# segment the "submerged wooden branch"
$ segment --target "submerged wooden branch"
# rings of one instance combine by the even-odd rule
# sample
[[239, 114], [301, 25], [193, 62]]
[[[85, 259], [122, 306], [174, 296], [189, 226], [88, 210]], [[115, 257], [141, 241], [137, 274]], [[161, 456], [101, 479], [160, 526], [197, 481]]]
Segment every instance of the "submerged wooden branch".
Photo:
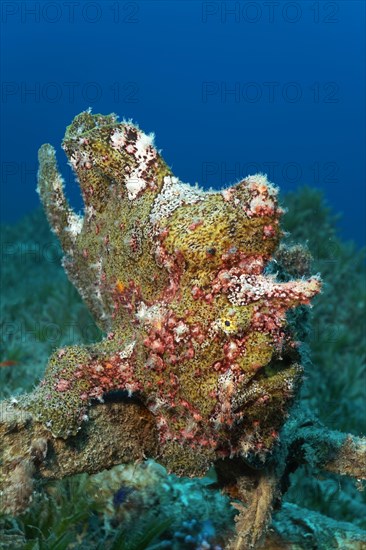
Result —
[[359, 437], [329, 429], [323, 425], [316, 418], [312, 418], [304, 422], [304, 413], [297, 415], [295, 414], [285, 426], [283, 435], [288, 447], [289, 458], [295, 461], [298, 465], [307, 464], [313, 468], [317, 468], [340, 475], [348, 476], [362, 480], [366, 480], [366, 437]]
[[[58, 479], [84, 472], [92, 474], [119, 464], [137, 461], [147, 458], [161, 459], [154, 416], [139, 401], [123, 399], [94, 404], [90, 409], [89, 419], [77, 434], [67, 439], [53, 438], [49, 431], [22, 408], [21, 397], [19, 401], [5, 401], [0, 404], [0, 444], [1, 464], [0, 483], [1, 497], [0, 508], [3, 513], [18, 514], [29, 506], [37, 479], [49, 480]], [[330, 431], [321, 426], [310, 424], [294, 429], [294, 423], [288, 432], [283, 432], [290, 442], [284, 455], [279, 454], [277, 463], [256, 472], [248, 468], [241, 459], [236, 459], [235, 468], [232, 460], [219, 461], [218, 469], [222, 472], [220, 485], [229, 484], [225, 472], [230, 473], [231, 481], [236, 483], [236, 498], [244, 503], [235, 505], [240, 511], [236, 521], [237, 537], [229, 543], [228, 549], [242, 550], [257, 547], [263, 539], [270, 523], [274, 502], [280, 499], [281, 478], [288, 462], [299, 465], [307, 463], [323, 470], [366, 480], [366, 450], [365, 439]], [[276, 536], [269, 533], [266, 539], [266, 547], [276, 549]]]
[[360, 438], [348, 435], [335, 457], [331, 460], [323, 465], [323, 469], [340, 475], [345, 475], [359, 479], [366, 480], [366, 438]]
[[[233, 504], [239, 511], [239, 515], [235, 518], [237, 535], [234, 540], [228, 544], [227, 550], [239, 550], [249, 548], [255, 548], [264, 536], [270, 523], [273, 506], [276, 496], [279, 490], [278, 483], [278, 479], [272, 467], [271, 468], [259, 472], [257, 485], [252, 494], [251, 503], [246, 507], [242, 504]], [[246, 491], [246, 480], [243, 478], [238, 480], [238, 492], [240, 497], [244, 500]]]
[[118, 464], [131, 462], [149, 457], [158, 458], [158, 441], [153, 415], [138, 403], [130, 401], [110, 402], [94, 405], [90, 410], [89, 418], [77, 435], [67, 439], [53, 438], [49, 431], [40, 423], [35, 421], [30, 413], [23, 410], [20, 405], [8, 401], [0, 404], [1, 408], [0, 419], [0, 441], [1, 470], [0, 479], [1, 501], [0, 506], [3, 512], [16, 514], [25, 509], [29, 504], [34, 487], [33, 482], [35, 476], [46, 480], [59, 479], [83, 472], [95, 473]]
[[[262, 542], [270, 525], [274, 508], [279, 504], [286, 485], [289, 472], [304, 464], [314, 468], [315, 472], [319, 469], [340, 475], [350, 476], [358, 480], [366, 480], [366, 439], [327, 429], [319, 421], [304, 410], [298, 408], [286, 424], [281, 435], [281, 444], [277, 454], [272, 457], [271, 464], [261, 471], [257, 472], [256, 481], [252, 487], [252, 491], [248, 491], [248, 478], [242, 477], [237, 479], [237, 487], [238, 495], [243, 504], [234, 504], [240, 513], [236, 518], [237, 537], [229, 543], [228, 550], [245, 550], [260, 547], [271, 549], [283, 548], [301, 550], [301, 536], [292, 545], [288, 539], [277, 542], [270, 535]], [[351, 525], [345, 524], [337, 530], [335, 521], [332, 530], [328, 532], [330, 546], [336, 548], [363, 548], [366, 543], [365, 534], [354, 533]], [[324, 524], [331, 518], [323, 518], [318, 514]], [[300, 524], [298, 518], [294, 524]], [[304, 517], [309, 511], [304, 511]]]

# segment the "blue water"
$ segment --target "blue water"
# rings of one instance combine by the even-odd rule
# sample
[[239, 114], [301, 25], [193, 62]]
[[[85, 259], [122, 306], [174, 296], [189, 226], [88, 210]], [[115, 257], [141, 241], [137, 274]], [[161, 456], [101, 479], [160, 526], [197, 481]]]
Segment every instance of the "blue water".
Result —
[[36, 190], [37, 148], [44, 142], [55, 144], [71, 201], [78, 210], [82, 207], [77, 187], [60, 145], [66, 127], [76, 114], [89, 107], [104, 114], [114, 112], [138, 122], [142, 130], [155, 132], [157, 145], [176, 174], [184, 181], [218, 188], [257, 171], [266, 172], [285, 192], [304, 184], [322, 188], [331, 206], [344, 214], [339, 227], [343, 236], [362, 244], [365, 239], [365, 50], [365, 5], [364, 1], [228, 2], [175, 1], [103, 2], [78, 1], [9, 2], [2, 0], [2, 23], [1, 214], [3, 223], [15, 221], [38, 205]]

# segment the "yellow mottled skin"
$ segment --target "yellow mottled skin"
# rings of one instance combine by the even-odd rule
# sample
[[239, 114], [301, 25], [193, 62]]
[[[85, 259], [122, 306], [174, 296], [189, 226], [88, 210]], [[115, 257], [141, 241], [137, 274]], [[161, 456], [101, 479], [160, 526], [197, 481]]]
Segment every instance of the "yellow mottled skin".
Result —
[[85, 204], [84, 218], [79, 220], [72, 212], [63, 194], [53, 149], [47, 144], [40, 149], [39, 191], [51, 225], [59, 237], [65, 253], [64, 264], [70, 278], [80, 292], [99, 325], [108, 334], [103, 341], [87, 348], [76, 346], [55, 352], [48, 365], [44, 381], [28, 405], [56, 436], [66, 437], [79, 429], [92, 398], [102, 398], [107, 391], [121, 389], [137, 395], [156, 417], [162, 451], [162, 461], [176, 473], [203, 471], [215, 457], [239, 453], [264, 457], [271, 449], [301, 380], [299, 356], [286, 323], [286, 310], [308, 302], [320, 289], [319, 280], [278, 282], [263, 271], [278, 245], [280, 237], [279, 219], [282, 212], [277, 203], [277, 191], [262, 175], [252, 176], [221, 192], [205, 192], [182, 183], [174, 177], [154, 146], [153, 139], [130, 122], [118, 122], [114, 115], [104, 116], [87, 112], [79, 115], [67, 129], [63, 147], [79, 180]]

